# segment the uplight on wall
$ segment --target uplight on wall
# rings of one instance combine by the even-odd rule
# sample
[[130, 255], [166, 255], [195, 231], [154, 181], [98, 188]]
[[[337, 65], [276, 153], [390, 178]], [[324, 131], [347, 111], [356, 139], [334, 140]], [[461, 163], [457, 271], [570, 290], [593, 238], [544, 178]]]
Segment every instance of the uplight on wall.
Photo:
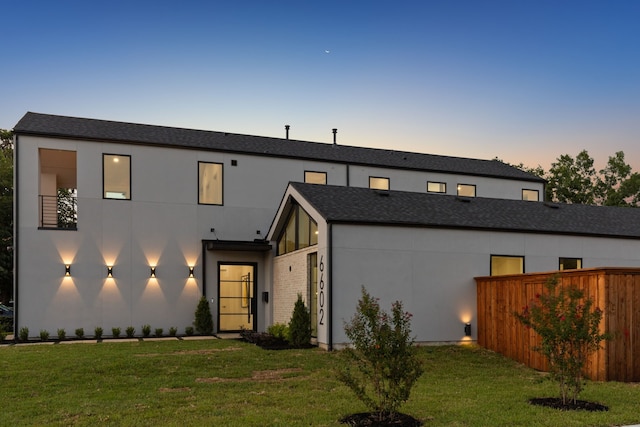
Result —
[[107, 266], [107, 278], [113, 278], [113, 266]]
[[468, 322], [467, 322], [464, 327], [464, 330], [465, 336], [470, 337], [471, 335], [471, 324]]
[[151, 278], [155, 278], [156, 276], [156, 268], [155, 266], [151, 266], [150, 269], [150, 276]]
[[194, 266], [189, 266], [189, 273], [188, 277], [190, 278], [194, 278]]
[[71, 266], [68, 264], [66, 265], [65, 266], [65, 276], [69, 276], [71, 275], [70, 270]]

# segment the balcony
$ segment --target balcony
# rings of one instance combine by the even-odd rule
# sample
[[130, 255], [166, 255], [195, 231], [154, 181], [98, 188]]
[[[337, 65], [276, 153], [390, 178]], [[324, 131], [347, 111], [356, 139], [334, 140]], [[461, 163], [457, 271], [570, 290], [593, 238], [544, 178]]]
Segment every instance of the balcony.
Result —
[[54, 196], [42, 195], [39, 196], [39, 211], [40, 215], [39, 224], [39, 228], [44, 229], [52, 229], [77, 230], [77, 200], [75, 191], [71, 190], [58, 190], [58, 194]]

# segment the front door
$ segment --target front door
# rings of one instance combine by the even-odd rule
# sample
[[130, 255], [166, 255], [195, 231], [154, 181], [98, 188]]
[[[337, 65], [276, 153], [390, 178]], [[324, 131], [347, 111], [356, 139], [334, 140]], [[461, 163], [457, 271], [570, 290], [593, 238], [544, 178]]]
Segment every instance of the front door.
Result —
[[219, 284], [218, 289], [218, 310], [219, 316], [218, 323], [220, 332], [235, 332], [243, 330], [256, 330], [255, 316], [257, 307], [257, 302], [255, 297], [256, 291], [256, 276], [257, 264], [248, 264], [228, 263], [218, 262], [218, 269]]

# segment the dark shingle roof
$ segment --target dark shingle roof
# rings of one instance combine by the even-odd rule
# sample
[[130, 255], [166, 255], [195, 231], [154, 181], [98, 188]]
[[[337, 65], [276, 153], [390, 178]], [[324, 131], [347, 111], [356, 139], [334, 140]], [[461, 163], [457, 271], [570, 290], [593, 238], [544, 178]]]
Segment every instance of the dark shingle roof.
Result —
[[573, 204], [562, 204], [487, 198], [463, 198], [455, 196], [410, 192], [373, 190], [366, 188], [328, 186], [298, 183], [291, 184], [328, 222], [357, 223], [469, 229], [524, 232], [549, 234], [561, 234], [631, 238], [640, 238], [640, 209], [627, 207], [608, 207]]
[[66, 138], [167, 146], [207, 150], [326, 161], [357, 165], [365, 165], [435, 172], [444, 172], [469, 175], [506, 178], [537, 182], [545, 182], [540, 178], [498, 161], [473, 159], [359, 147], [236, 134], [109, 121], [52, 115], [28, 112], [14, 127], [15, 134], [39, 135]]

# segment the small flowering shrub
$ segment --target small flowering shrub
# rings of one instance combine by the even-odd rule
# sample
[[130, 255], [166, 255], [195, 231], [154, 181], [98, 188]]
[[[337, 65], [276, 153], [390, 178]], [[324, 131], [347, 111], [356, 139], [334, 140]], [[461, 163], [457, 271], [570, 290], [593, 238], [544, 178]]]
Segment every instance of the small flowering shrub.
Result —
[[422, 364], [417, 355], [410, 327], [411, 314], [403, 310], [402, 303], [397, 301], [393, 303], [390, 315], [381, 310], [378, 300], [367, 293], [366, 289], [362, 286], [362, 296], [358, 302], [357, 311], [349, 323], [345, 323], [344, 330], [352, 345], [341, 352], [341, 356], [345, 362], [338, 367], [337, 378], [350, 388], [363, 403], [376, 413], [379, 422], [392, 420], [401, 405], [409, 399], [411, 389], [423, 372]]
[[584, 297], [584, 292], [573, 285], [566, 287], [558, 286], [557, 277], [552, 277], [546, 284], [547, 293], [541, 295], [537, 294], [534, 301], [529, 305], [524, 307], [521, 313], [514, 313], [518, 320], [525, 326], [534, 330], [541, 337], [541, 344], [533, 349], [545, 356], [549, 364], [551, 379], [559, 384], [561, 400], [564, 405], [571, 401], [575, 402], [584, 385], [582, 371], [590, 354], [598, 350], [601, 342], [610, 338], [608, 333], [602, 334], [599, 330], [599, 325], [602, 318], [602, 311], [597, 307], [593, 309], [593, 301]]

